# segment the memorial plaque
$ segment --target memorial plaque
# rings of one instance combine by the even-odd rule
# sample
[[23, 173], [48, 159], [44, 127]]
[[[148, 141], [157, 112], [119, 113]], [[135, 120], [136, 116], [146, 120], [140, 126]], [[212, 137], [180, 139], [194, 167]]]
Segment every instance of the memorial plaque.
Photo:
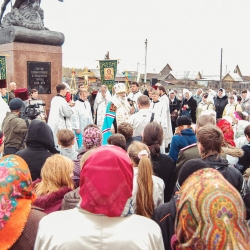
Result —
[[51, 94], [51, 63], [49, 62], [36, 62], [28, 61], [27, 63], [27, 67], [28, 73], [27, 71], [28, 79], [28, 91], [30, 91], [32, 89], [37, 89], [39, 94]]

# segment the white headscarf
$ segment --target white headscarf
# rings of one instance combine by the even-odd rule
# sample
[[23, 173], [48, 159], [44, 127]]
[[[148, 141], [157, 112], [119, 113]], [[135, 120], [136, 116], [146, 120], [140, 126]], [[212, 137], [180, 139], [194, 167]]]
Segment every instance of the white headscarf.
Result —
[[189, 95], [188, 101], [191, 97], [192, 95], [192, 92], [187, 89], [183, 89], [183, 94], [185, 99], [186, 98], [185, 95], [187, 92]]

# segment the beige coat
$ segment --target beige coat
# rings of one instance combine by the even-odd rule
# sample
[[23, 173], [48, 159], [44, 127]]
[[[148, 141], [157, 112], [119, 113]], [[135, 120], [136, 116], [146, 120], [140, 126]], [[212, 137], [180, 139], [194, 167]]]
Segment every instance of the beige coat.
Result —
[[138, 215], [133, 215], [125, 217], [109, 217], [101, 215], [92, 214], [84, 210], [77, 208], [68, 210], [55, 212], [50, 214], [43, 218], [40, 222], [34, 250], [61, 249], [71, 249], [106, 250], [117, 249], [136, 250], [143, 249], [152, 250], [150, 249], [164, 250], [162, 235], [160, 227], [152, 220]]
[[227, 104], [224, 109], [222, 117], [223, 119], [226, 115], [227, 116], [233, 117], [234, 112], [237, 111], [242, 112], [242, 108], [240, 104]]
[[214, 110], [214, 104], [212, 102], [208, 102], [204, 103], [203, 101], [199, 103], [196, 110], [196, 119], [197, 119], [201, 116], [203, 111], [210, 110]]

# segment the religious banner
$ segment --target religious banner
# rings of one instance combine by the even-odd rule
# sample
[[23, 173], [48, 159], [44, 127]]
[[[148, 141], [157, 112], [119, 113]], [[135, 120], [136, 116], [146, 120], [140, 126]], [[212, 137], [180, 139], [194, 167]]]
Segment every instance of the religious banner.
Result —
[[101, 80], [102, 84], [106, 85], [111, 93], [112, 93], [112, 89], [115, 82], [115, 80], [117, 69], [117, 60], [100, 60], [99, 62], [100, 68], [100, 72]]
[[5, 56], [0, 56], [0, 80], [1, 82], [5, 82], [6, 84], [6, 77], [7, 79], [6, 70], [6, 61]]

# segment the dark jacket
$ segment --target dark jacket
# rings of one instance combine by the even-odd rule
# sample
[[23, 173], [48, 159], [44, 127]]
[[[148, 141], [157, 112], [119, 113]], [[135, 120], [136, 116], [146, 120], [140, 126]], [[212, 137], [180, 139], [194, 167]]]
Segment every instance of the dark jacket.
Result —
[[247, 143], [249, 144], [243, 146], [242, 149], [244, 151], [244, 155], [241, 157], [239, 157], [239, 159], [238, 164], [239, 164], [243, 167], [241, 171], [243, 173], [244, 173], [246, 169], [250, 167], [250, 143]]
[[185, 98], [182, 103], [182, 106], [181, 107], [185, 106], [183, 105], [188, 105], [187, 111], [190, 111], [190, 115], [193, 123], [196, 123], [196, 113], [197, 103], [195, 99], [191, 96], [188, 100]]
[[35, 242], [39, 224], [40, 221], [46, 214], [42, 212], [35, 209], [31, 209], [27, 222], [22, 233], [18, 239], [15, 243], [10, 249], [13, 250], [30, 250], [34, 249]]
[[228, 98], [226, 95], [221, 98], [217, 96], [214, 100], [214, 104], [216, 113], [216, 119], [218, 119], [222, 118], [222, 115], [225, 107], [228, 103]]
[[26, 141], [27, 148], [23, 150], [17, 152], [16, 154], [25, 160], [28, 165], [31, 175], [33, 181], [40, 177], [41, 169], [45, 162], [47, 158], [54, 154], [59, 152], [55, 148], [53, 136], [51, 129], [46, 123], [40, 120], [33, 120], [29, 126], [27, 134]]
[[159, 156], [153, 156], [151, 157], [151, 161], [153, 166], [153, 170], [154, 174], [163, 180], [165, 185], [164, 194], [164, 202], [168, 202], [170, 200], [173, 190], [175, 184], [173, 180], [175, 167], [175, 163], [174, 162], [168, 155], [164, 154], [159, 154]]
[[165, 250], [171, 250], [171, 239], [175, 232], [174, 231], [175, 220], [176, 212], [176, 202], [177, 196], [175, 196], [167, 203], [163, 204], [156, 208], [155, 209], [153, 214], [151, 218], [153, 220], [160, 226], [162, 233], [164, 244], [164, 246]]
[[28, 129], [25, 120], [22, 119], [18, 117], [19, 116], [11, 112], [7, 112], [6, 116], [3, 121], [2, 124], [2, 132], [4, 133], [5, 139], [5, 147], [12, 147], [18, 149], [21, 146], [21, 147], [20, 149], [23, 149], [25, 147], [25, 143], [22, 144], [22, 146], [21, 145], [22, 139], [23, 140]]
[[178, 134], [177, 134], [173, 136], [170, 148], [169, 155], [176, 163], [178, 156], [180, 150], [185, 147], [197, 142], [195, 134], [192, 129], [189, 128], [187, 129], [182, 130], [180, 135]]
[[181, 103], [175, 96], [173, 101], [170, 100], [172, 99], [169, 99], [169, 106], [170, 114], [175, 110], [179, 111], [180, 107], [180, 103]]
[[245, 181], [242, 174], [241, 174], [239, 170], [233, 167], [228, 167], [228, 161], [225, 159], [221, 158], [216, 155], [212, 156], [210, 156], [202, 160], [206, 163], [211, 167], [217, 169], [224, 177], [224, 178], [238, 190], [245, 204], [247, 212], [247, 219], [250, 219], [250, 190]]
[[72, 189], [65, 186], [56, 191], [45, 195], [43, 195], [37, 198], [33, 204], [33, 205], [42, 209], [44, 213], [49, 214], [49, 213], [61, 210], [62, 202], [65, 194], [71, 191], [72, 191]]

